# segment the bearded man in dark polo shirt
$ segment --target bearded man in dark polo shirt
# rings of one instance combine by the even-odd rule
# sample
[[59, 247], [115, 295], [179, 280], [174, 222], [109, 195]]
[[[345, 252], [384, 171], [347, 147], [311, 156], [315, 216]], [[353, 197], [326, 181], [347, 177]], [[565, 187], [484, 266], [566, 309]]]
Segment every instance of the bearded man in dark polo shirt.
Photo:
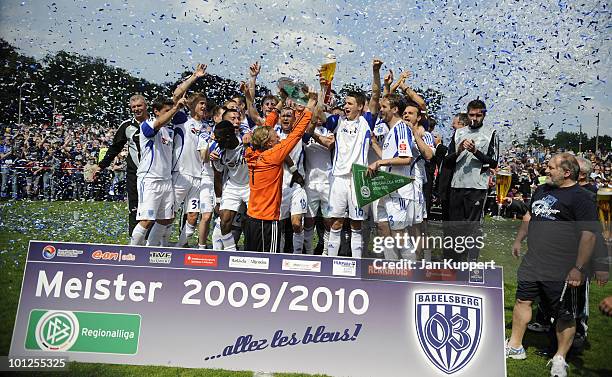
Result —
[[548, 164], [546, 184], [539, 186], [533, 196], [529, 212], [524, 218], [513, 246], [513, 254], [518, 257], [521, 247], [521, 241], [528, 236], [528, 250], [518, 270], [518, 284], [512, 322], [512, 335], [506, 344], [506, 356], [515, 359], [526, 359], [526, 354], [522, 344], [522, 339], [528, 323], [531, 318], [531, 305], [537, 297], [548, 309], [555, 320], [558, 345], [557, 351], [552, 360], [551, 376], [562, 377], [567, 376], [567, 366], [565, 358], [576, 332], [576, 319], [584, 303], [579, 302], [584, 296], [585, 266], [589, 263], [595, 245], [598, 228], [596, 207], [591, 194], [577, 184], [580, 169], [576, 158], [568, 153], [562, 153], [552, 157]]

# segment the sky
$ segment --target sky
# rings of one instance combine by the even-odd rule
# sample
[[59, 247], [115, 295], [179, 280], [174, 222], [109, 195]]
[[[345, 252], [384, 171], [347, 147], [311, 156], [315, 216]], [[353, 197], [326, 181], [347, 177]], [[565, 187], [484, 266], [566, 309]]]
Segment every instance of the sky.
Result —
[[487, 122], [499, 129], [503, 142], [526, 138], [537, 121], [550, 137], [561, 130], [578, 132], [579, 124], [589, 136], [595, 136], [596, 114], [600, 112], [600, 134], [612, 134], [610, 83], [610, 32], [612, 18], [607, 1], [450, 1], [392, 0], [388, 1], [260, 0], [77, 1], [65, 0], [12, 1], [0, 0], [0, 36], [20, 49], [22, 53], [38, 58], [62, 50], [104, 58], [110, 64], [125, 69], [132, 74], [157, 83], [177, 80], [185, 69], [190, 70], [199, 62], [208, 64], [208, 72], [240, 81], [248, 78], [248, 65], [258, 60], [262, 64], [261, 83], [273, 89], [275, 80], [283, 76], [293, 77], [315, 85], [317, 68], [329, 53], [335, 54], [338, 62], [334, 86], [353, 83], [371, 87], [371, 60], [376, 56], [384, 61], [383, 74], [391, 68], [396, 76], [404, 69], [413, 72], [407, 84], [417, 87], [436, 89], [445, 95], [439, 115], [442, 129], [447, 128], [453, 113], [465, 110], [469, 100], [480, 98], [488, 105]]

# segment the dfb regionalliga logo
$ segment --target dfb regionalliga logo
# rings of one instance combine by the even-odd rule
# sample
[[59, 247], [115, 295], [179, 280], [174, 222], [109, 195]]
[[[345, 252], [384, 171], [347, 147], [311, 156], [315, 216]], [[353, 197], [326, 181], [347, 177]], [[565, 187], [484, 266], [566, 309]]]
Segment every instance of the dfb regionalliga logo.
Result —
[[73, 346], [77, 339], [79, 334], [79, 323], [74, 313], [67, 311], [49, 311], [42, 316], [39, 320], [36, 327], [35, 334], [36, 341], [38, 345], [42, 350], [53, 351], [67, 351]]
[[418, 339], [422, 349], [431, 363], [444, 373], [451, 375], [466, 367], [477, 351], [482, 333], [482, 297], [462, 294], [448, 293], [429, 293], [415, 293], [415, 315]]

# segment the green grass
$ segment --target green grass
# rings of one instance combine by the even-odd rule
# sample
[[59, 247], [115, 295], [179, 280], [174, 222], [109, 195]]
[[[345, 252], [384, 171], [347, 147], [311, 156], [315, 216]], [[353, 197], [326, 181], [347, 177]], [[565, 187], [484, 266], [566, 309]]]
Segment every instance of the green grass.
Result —
[[[0, 355], [8, 354], [20, 291], [28, 243], [31, 239], [99, 243], [127, 243], [126, 228], [126, 207], [125, 203], [87, 202], [2, 202], [0, 206], [0, 316]], [[592, 284], [590, 294], [589, 345], [581, 355], [570, 355], [570, 376], [612, 376], [612, 361], [610, 354], [612, 343], [612, 319], [602, 316], [597, 308], [598, 303], [606, 296], [612, 295], [612, 284], [600, 288]], [[504, 266], [506, 333], [509, 337], [516, 286], [516, 271], [520, 262], [511, 256], [510, 252], [518, 221], [487, 221], [485, 225], [486, 245], [483, 251], [481, 260], [495, 260], [497, 264]], [[71, 363], [69, 375], [74, 376], [137, 376], [146, 375], [159, 377], [172, 376], [221, 376], [234, 377], [251, 376], [252, 372], [244, 372], [145, 366], [108, 365], [103, 364]], [[547, 341], [545, 336], [527, 332], [524, 343], [528, 354], [527, 360], [508, 360], [508, 376], [548, 376], [549, 370], [546, 365], [548, 358], [537, 354], [538, 348], [545, 346]], [[303, 374], [282, 374], [276, 373], [276, 377], [307, 376]], [[61, 373], [37, 373], [36, 375], [59, 375]]]

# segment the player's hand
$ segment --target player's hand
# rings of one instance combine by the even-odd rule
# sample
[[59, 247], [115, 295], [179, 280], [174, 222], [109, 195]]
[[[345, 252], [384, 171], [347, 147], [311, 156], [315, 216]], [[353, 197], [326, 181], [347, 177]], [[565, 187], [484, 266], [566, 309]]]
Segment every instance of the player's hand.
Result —
[[520, 256], [521, 250], [521, 242], [517, 240], [515, 240], [512, 246], [512, 255], [516, 258], [518, 258]]
[[205, 76], [206, 74], [207, 65], [205, 64], [198, 64], [195, 71], [194, 70], [194, 75], [197, 79], [198, 78]]
[[388, 86], [392, 86], [390, 85], [392, 84], [394, 79], [393, 73], [394, 72], [390, 69], [384, 77], [384, 84]]
[[372, 177], [376, 175], [378, 170], [380, 166], [380, 160], [377, 160], [369, 165], [368, 168], [367, 173], [366, 171], [367, 176]]
[[577, 287], [581, 285], [583, 280], [582, 278], [582, 274], [578, 269], [574, 268], [572, 268], [569, 272], [566, 278], [566, 281], [570, 287]]
[[406, 71], [402, 71], [399, 76], [399, 80], [403, 81], [409, 79], [411, 75], [411, 72], [407, 70]]
[[184, 95], [176, 102], [175, 106], [177, 110], [178, 109], [183, 108], [187, 106], [187, 99], [185, 95]]
[[249, 132], [245, 134], [244, 134], [242, 138], [243, 145], [244, 144], [250, 144], [252, 136], [252, 134], [253, 133]]
[[260, 66], [258, 62], [256, 62], [250, 66], [249, 69], [249, 73], [251, 77], [257, 77], [260, 72], [261, 67]]
[[612, 316], [612, 296], [608, 296], [601, 301], [599, 305], [599, 308], [603, 315]]
[[220, 205], [220, 203], [217, 203], [214, 207], [214, 211], [215, 215], [219, 216], [220, 210], [219, 211]]
[[607, 271], [595, 271], [595, 276], [596, 282], [599, 287], [602, 287], [606, 285], [608, 281], [609, 277], [609, 272]]
[[465, 149], [472, 153], [476, 153], [476, 147], [474, 141], [470, 139], [467, 139], [465, 142], [465, 146], [464, 144]]
[[294, 186], [293, 185], [293, 184], [297, 184], [303, 187], [305, 186], [305, 182], [304, 179], [300, 173], [296, 171], [292, 174], [292, 178], [290, 183], [290, 187]]
[[210, 152], [209, 157], [211, 161], [219, 160], [220, 158], [219, 152], [215, 150], [215, 151]]
[[372, 67], [374, 71], [379, 71], [384, 62], [382, 60], [375, 58], [374, 60], [373, 58]]

